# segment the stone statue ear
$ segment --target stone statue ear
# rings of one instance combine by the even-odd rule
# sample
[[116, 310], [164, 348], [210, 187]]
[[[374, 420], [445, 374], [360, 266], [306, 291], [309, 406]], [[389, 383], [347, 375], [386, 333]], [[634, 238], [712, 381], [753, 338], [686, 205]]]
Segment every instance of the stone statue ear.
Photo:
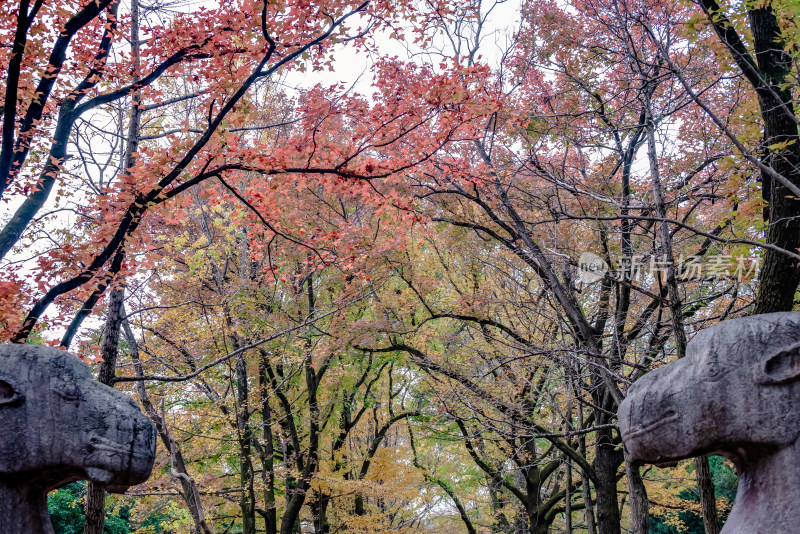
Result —
[[760, 383], [765, 384], [785, 384], [800, 379], [800, 342], [782, 349], [767, 358], [763, 363], [763, 372]]
[[8, 405], [17, 403], [21, 400], [21, 396], [14, 388], [10, 383], [4, 380], [0, 379], [0, 406]]

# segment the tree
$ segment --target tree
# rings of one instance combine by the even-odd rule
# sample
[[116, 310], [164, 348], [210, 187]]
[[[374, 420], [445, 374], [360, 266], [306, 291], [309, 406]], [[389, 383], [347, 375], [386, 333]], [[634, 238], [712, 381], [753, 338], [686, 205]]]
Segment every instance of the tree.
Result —
[[[85, 520], [82, 503], [86, 494], [86, 489], [84, 483], [76, 482], [52, 492], [48, 497], [48, 508], [54, 531], [60, 534], [80, 534], [84, 532], [84, 524]], [[114, 511], [103, 515], [104, 526], [102, 531], [111, 534], [127, 534], [135, 531], [139, 528], [149, 528], [148, 532], [167, 532], [169, 523], [173, 518], [167, 513], [156, 511], [152, 512], [141, 522], [136, 520], [131, 514], [133, 504], [129, 498], [120, 500], [112, 498], [116, 500], [111, 507]]]
[[[748, 159], [758, 164], [761, 174], [762, 196], [767, 206], [764, 211], [764, 219], [767, 224], [766, 242], [785, 250], [796, 251], [800, 245], [800, 228], [797, 221], [800, 204], [798, 165], [800, 161], [800, 151], [792, 85], [793, 74], [797, 68], [790, 52], [796, 39], [792, 33], [794, 15], [792, 6], [779, 2], [743, 6], [746, 16], [746, 23], [741, 12], [729, 13], [714, 0], [697, 3], [707, 17], [707, 22], [729, 53], [741, 74], [751, 86], [758, 99], [763, 136], [755, 147], [743, 146], [740, 142], [738, 147]], [[797, 259], [768, 248], [764, 254], [764, 263], [754, 313], [767, 313], [777, 311], [792, 311], [794, 304], [794, 297], [800, 278]], [[753, 37], [749, 43], [741, 37], [747, 29]]]
[[[682, 255], [701, 259], [715, 241], [759, 244], [755, 240], [720, 237], [730, 223], [721, 211], [713, 185], [732, 175], [716, 164], [729, 150], [721, 133], [686, 151], [691, 156], [670, 162], [667, 150], [657, 153], [655, 127], [698, 115], [690, 94], [676, 92], [680, 79], [663, 76], [662, 49], [649, 39], [655, 31], [667, 44], [676, 40], [675, 24], [681, 9], [655, 3], [646, 9], [581, 3], [567, 12], [550, 5], [529, 7], [530, 34], [520, 43], [529, 61], [495, 84], [496, 98], [503, 99], [503, 114], [487, 116], [484, 130], [475, 131], [460, 148], [437, 156], [434, 166], [414, 178], [421, 210], [432, 219], [468, 229], [510, 251], [539, 278], [537, 288], [549, 296], [564, 321], [564, 335], [575, 342], [575, 351], [589, 361], [589, 385], [598, 426], [594, 465], [597, 472], [598, 526], [601, 532], [617, 532], [620, 527], [616, 472], [623, 460], [612, 431], [614, 410], [623, 393], [617, 381], [630, 369], [648, 368], [648, 359], [625, 362], [626, 353], [640, 345], [650, 358], [666, 349], [680, 351], [684, 334], [683, 315], [691, 316], [721, 298], [726, 308], [709, 311], [726, 315], [738, 304], [733, 284], [716, 284], [713, 291], [691, 284], [692, 297], [679, 295], [675, 255], [669, 250], [678, 231], [688, 232]], [[597, 293], [581, 295], [567, 266], [578, 262], [569, 253], [570, 230], [559, 231], [559, 225], [576, 221], [600, 221], [597, 231], [607, 264], [614, 265], [613, 255], [621, 250], [620, 276], [603, 280]], [[635, 279], [633, 229], [642, 228], [638, 237], [663, 235], [658, 245], [644, 256], [663, 261], [668, 273], [643, 282], [655, 284], [648, 293]], [[512, 116], [513, 99], [498, 90], [507, 87], [528, 87], [540, 97], [536, 102], [546, 117]], [[639, 197], [633, 208], [633, 166], [641, 147], [648, 145], [653, 196]], [[462, 20], [474, 20], [475, 33], [447, 31], [448, 18], [442, 17], [443, 31], [463, 43], [480, 42], [480, 12], [455, 13], [452, 28], [468, 27]], [[670, 199], [665, 201], [659, 174], [669, 172]], [[585, 16], [586, 26], [597, 30], [589, 34], [575, 28], [576, 14]], [[469, 49], [472, 53], [453, 59], [472, 65], [474, 48], [452, 45], [452, 50]], [[645, 297], [638, 311], [630, 302], [633, 291]], [[603, 190], [610, 179], [621, 179], [621, 190]], [[637, 514], [646, 522], [646, 496], [639, 494], [636, 502], [645, 504]], [[536, 62], [553, 72], [551, 81], [536, 71]], [[697, 229], [689, 219], [706, 222], [714, 221], [708, 230]], [[514, 141], [523, 125], [528, 137], [515, 146]], [[619, 231], [606, 228], [602, 221], [620, 221]], [[609, 76], [595, 76], [585, 65], [594, 65]], [[459, 94], [475, 92], [466, 81]], [[620, 236], [612, 249], [609, 230]], [[792, 257], [793, 252], [774, 247], [773, 251]], [[693, 179], [706, 179], [685, 192]], [[735, 179], [727, 187], [744, 189]], [[662, 315], [671, 318], [671, 327], [661, 320]], [[598, 309], [591, 319], [586, 310]], [[637, 527], [646, 532], [646, 523]]]
[[[94, 61], [75, 62], [92, 66], [72, 90], [66, 89], [56, 122], [39, 124], [40, 108], [45, 105], [57, 78], [43, 76], [40, 89], [17, 93], [20, 79], [37, 75], [35, 61], [21, 63], [22, 54], [10, 54], [4, 75], [8, 78], [0, 171], [4, 172], [5, 190], [27, 197], [3, 231], [4, 256], [18, 240], [49, 195], [65, 161], [69, 135], [76, 120], [85, 112], [122, 98], [139, 89], [144, 109], [159, 109], [192, 99], [193, 111], [176, 132], [165, 134], [171, 141], [165, 148], [141, 146], [137, 166], [125, 175], [114, 192], [100, 196], [88, 214], [90, 241], [76, 246], [63, 244], [46, 260], [40, 260], [39, 283], [48, 288], [34, 301], [21, 325], [11, 337], [12, 341], [25, 341], [47, 308], [58, 298], [76, 291], [84, 305], [72, 321], [73, 330], [95, 305], [113, 277], [126, 266], [126, 248], [146, 247], [147, 239], [136, 232], [147, 212], [204, 180], [244, 169], [270, 175], [295, 170], [304, 173], [359, 177], [360, 155], [372, 149], [371, 137], [353, 140], [354, 151], [340, 159], [314, 161], [314, 150], [304, 155], [294, 147], [313, 146], [306, 137], [290, 140], [295, 142], [279, 149], [244, 143], [236, 128], [250, 112], [240, 105], [250, 89], [282, 70], [300, 68], [300, 59], [314, 50], [318, 52], [309, 57], [313, 68], [320, 68], [337, 42], [365, 43], [367, 33], [383, 26], [385, 17], [404, 6], [363, 3], [331, 5], [324, 12], [314, 7], [246, 2], [240, 5], [227, 5], [213, 12], [179, 16], [167, 26], [151, 28], [151, 38], [140, 50], [140, 63], [146, 67], [132, 73], [133, 81], [126, 85], [122, 74], [107, 88], [100, 83], [108, 72], [127, 72], [127, 63], [107, 65], [113, 37], [117, 35], [116, 3], [92, 3], [67, 22], [68, 32], [56, 39], [48, 70], [59, 75], [71, 35], [90, 23], [99, 52]], [[193, 62], [203, 75], [189, 94], [164, 102], [156, 83], [164, 75], [186, 68], [185, 62]], [[24, 45], [28, 31], [42, 32], [41, 1], [29, 10], [25, 1], [14, 14], [18, 48]], [[55, 143], [41, 159], [28, 161], [31, 145], [36, 143], [36, 134], [45, 138], [52, 132], [48, 127], [55, 128]], [[307, 126], [320, 119], [313, 113], [327, 113], [324, 100], [308, 101]], [[368, 16], [366, 28], [347, 29], [345, 22], [357, 15]], [[38, 169], [42, 170], [35, 184], [8, 189]], [[403, 135], [393, 123], [384, 136], [392, 142]], [[10, 309], [3, 324], [19, 324], [18, 310]], [[97, 17], [108, 7], [109, 23], [104, 26]], [[8, 282], [20, 288], [21, 281], [12, 278]], [[367, 176], [374, 167], [366, 163]], [[224, 150], [237, 145], [240, 151]], [[260, 160], [252, 159], [261, 150]], [[20, 98], [26, 105], [16, 106]], [[309, 129], [302, 134], [314, 136]]]

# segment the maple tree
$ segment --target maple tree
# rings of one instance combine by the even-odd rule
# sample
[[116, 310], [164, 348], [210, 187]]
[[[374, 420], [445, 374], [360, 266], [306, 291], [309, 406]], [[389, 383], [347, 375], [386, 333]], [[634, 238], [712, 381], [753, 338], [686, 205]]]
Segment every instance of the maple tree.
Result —
[[[10, 310], [6, 328], [17, 326], [10, 339], [20, 342], [30, 334], [47, 308], [58, 298], [68, 294], [84, 300], [83, 311], [73, 319], [73, 330], [94, 306], [112, 278], [124, 268], [127, 248], [146, 247], [146, 240], [136, 231], [147, 213], [195, 185], [228, 172], [244, 170], [269, 175], [291, 172], [365, 178], [386, 175], [387, 166], [400, 168], [427, 156], [423, 145], [414, 154], [400, 153], [397, 160], [377, 162], [367, 155], [376, 147], [399, 143], [404, 129], [414, 129], [434, 116], [410, 112], [375, 132], [362, 131], [337, 151], [328, 151], [330, 140], [314, 139], [314, 129], [337, 120], [359, 120], [358, 96], [349, 98], [352, 114], [346, 118], [324, 94], [308, 95], [303, 129], [279, 147], [259, 146], [257, 138], [248, 143], [246, 133], [269, 125], [242, 125], [251, 111], [245, 107], [247, 91], [282, 70], [304, 68], [299, 60], [307, 55], [314, 70], [330, 60], [328, 49], [345, 40], [363, 44], [367, 33], [381, 26], [383, 16], [404, 6], [366, 3], [332, 4], [323, 10], [310, 5], [284, 6], [267, 3], [245, 3], [173, 18], [167, 26], [148, 28], [150, 36], [137, 55], [140, 70], [124, 75], [131, 67], [125, 62], [109, 64], [111, 41], [117, 29], [116, 3], [110, 5], [105, 25], [94, 8], [79, 11], [97, 43], [98, 55], [92, 62], [74, 57], [75, 66], [91, 65], [84, 78], [70, 89], [68, 79], [54, 124], [55, 142], [48, 151], [39, 149], [42, 161], [27, 160], [39, 132], [45, 142], [50, 129], [38, 119], [56, 80], [50, 73], [41, 74], [44, 88], [16, 94], [16, 78], [36, 76], [38, 66], [33, 57], [21, 67], [16, 64], [22, 54], [8, 54], [4, 74], [8, 77], [3, 152], [5, 189], [26, 196], [20, 207], [3, 229], [4, 257], [47, 199], [63, 166], [71, 127], [83, 113], [138, 91], [139, 106], [163, 114], [186, 100], [193, 101], [189, 116], [173, 129], [160, 134], [171, 141], [167, 146], [141, 144], [135, 166], [119, 175], [116, 187], [97, 196], [89, 210], [88, 224], [99, 222], [89, 244], [65, 245], [39, 261], [43, 274], [38, 283], [44, 294], [34, 301], [23, 321], [18, 316], [19, 310]], [[186, 71], [190, 63], [195, 73], [190, 79], [193, 91], [164, 101], [158, 82], [163, 75]], [[18, 6], [18, 40], [45, 24], [35, 6], [29, 13], [27, 4]], [[344, 24], [356, 15], [368, 18], [350, 29]], [[51, 59], [49, 71], [59, 75], [61, 59]], [[113, 75], [109, 88], [100, 83], [105, 75]], [[57, 40], [53, 47], [61, 50], [70, 43]], [[428, 142], [435, 149], [441, 133]], [[21, 287], [21, 281], [11, 278], [7, 283]]]

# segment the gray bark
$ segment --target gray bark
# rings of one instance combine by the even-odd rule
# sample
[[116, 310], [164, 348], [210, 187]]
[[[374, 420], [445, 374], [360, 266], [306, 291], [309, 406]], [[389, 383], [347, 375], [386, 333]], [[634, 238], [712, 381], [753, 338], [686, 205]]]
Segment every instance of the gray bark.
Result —
[[[112, 291], [109, 297], [104, 334], [101, 350], [103, 361], [99, 364], [98, 381], [107, 386], [111, 385], [116, 373], [116, 365], [121, 322], [121, 312], [124, 299], [124, 288], [117, 288]], [[87, 485], [87, 491], [85, 505], [85, 525], [84, 530], [85, 534], [103, 534], [104, 530], [105, 508], [105, 490], [99, 485], [90, 481]]]

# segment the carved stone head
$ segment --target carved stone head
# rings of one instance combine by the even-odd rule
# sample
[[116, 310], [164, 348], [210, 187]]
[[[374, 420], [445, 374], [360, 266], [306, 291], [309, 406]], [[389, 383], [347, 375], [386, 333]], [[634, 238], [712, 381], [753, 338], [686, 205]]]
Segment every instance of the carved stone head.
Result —
[[712, 453], [723, 454], [742, 466], [795, 443], [800, 431], [800, 313], [775, 313], [724, 321], [697, 334], [688, 345], [686, 357], [646, 374], [632, 385], [618, 410], [620, 430], [626, 446], [633, 459], [651, 463], [664, 463]]
[[111, 492], [122, 492], [132, 485], [143, 482], [149, 477], [155, 457], [155, 431], [153, 425], [141, 412], [135, 402], [122, 393], [93, 380], [88, 367], [76, 357], [62, 350], [32, 345], [0, 345], [0, 481], [36, 487], [46, 491], [80, 479], [88, 479], [102, 485]]

